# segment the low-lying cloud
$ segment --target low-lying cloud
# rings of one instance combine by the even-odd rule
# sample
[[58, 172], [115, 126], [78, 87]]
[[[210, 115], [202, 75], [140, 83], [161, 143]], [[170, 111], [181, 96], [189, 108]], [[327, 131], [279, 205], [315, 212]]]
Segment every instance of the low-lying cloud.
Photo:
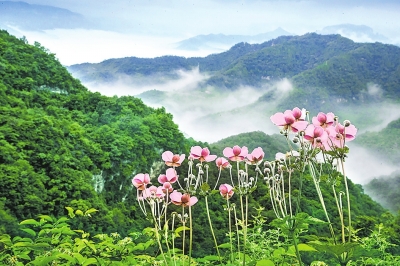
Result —
[[[131, 77], [122, 77], [117, 83], [93, 87], [88, 84], [89, 89], [110, 96], [136, 95], [148, 91], [163, 94], [158, 98], [153, 99], [144, 93], [143, 98], [145, 103], [153, 107], [165, 107], [167, 112], [172, 114], [181, 131], [188, 137], [193, 137], [194, 139], [211, 143], [230, 136], [253, 131], [262, 131], [268, 134], [275, 134], [280, 131], [270, 120], [270, 116], [277, 111], [277, 107], [290, 93], [294, 89], [289, 79], [283, 79], [260, 88], [242, 86], [230, 91], [217, 89], [213, 87], [204, 85], [209, 76], [199, 72], [198, 67], [189, 71], [180, 71], [172, 73], [179, 78], [173, 79], [164, 79], [160, 77], [153, 77], [137, 80]], [[353, 142], [349, 143], [350, 151], [349, 157], [346, 161], [346, 169], [347, 175], [354, 183], [365, 184], [377, 176], [390, 175], [393, 171], [400, 170], [400, 167], [393, 165], [390, 161], [378, 156], [372, 151], [364, 147], [359, 146], [356, 138]], [[400, 110], [398, 105], [386, 103], [377, 103], [366, 106], [355, 106], [345, 110], [345, 114], [350, 113], [357, 114], [355, 124], [359, 129], [358, 135], [368, 131], [378, 131], [383, 129], [392, 121], [400, 118]], [[382, 90], [379, 85], [370, 83], [367, 88], [367, 93], [374, 96], [381, 94]], [[274, 100], [267, 102], [258, 99], [268, 92]], [[367, 124], [359, 128], [358, 123], [366, 119], [374, 119], [374, 123]]]
[[[179, 78], [167, 79], [158, 76], [143, 78], [135, 78], [127, 76], [123, 76], [116, 82], [112, 84], [103, 84], [85, 83], [89, 90], [96, 91], [108, 96], [120, 96], [127, 95], [140, 97], [148, 105], [156, 108], [164, 106], [167, 112], [173, 114], [174, 120], [183, 132], [189, 136], [202, 141], [213, 142], [229, 136], [245, 132], [260, 130], [271, 133], [277, 133], [276, 129], [269, 120], [272, 111], [276, 105], [257, 102], [260, 97], [266, 93], [272, 92], [276, 100], [276, 104], [289, 94], [293, 87], [288, 79], [283, 79], [268, 86], [257, 88], [246, 86], [242, 86], [232, 90], [221, 90], [203, 84], [210, 76], [199, 72], [198, 67], [188, 71], [179, 70], [173, 74]], [[149, 96], [148, 91], [152, 94], [160, 94], [160, 97]]]
[[381, 156], [377, 156], [373, 151], [364, 147], [361, 147], [353, 143], [349, 143], [350, 151], [348, 158], [346, 160], [345, 165], [346, 175], [355, 183], [362, 184], [366, 184], [376, 177], [389, 175], [397, 170], [400, 170], [400, 165], [394, 165], [386, 158]]
[[60, 29], [40, 31], [27, 31], [12, 27], [9, 32], [19, 38], [25, 36], [31, 45], [36, 41], [56, 55], [56, 56], [62, 64], [67, 66], [86, 62], [93, 63], [97, 63], [112, 58], [121, 58], [129, 56], [133, 56], [143, 58], [152, 58], [167, 55], [173, 55], [189, 57], [199, 57], [206, 56], [216, 51], [214, 50], [188, 51], [175, 49], [175, 43], [182, 39], [175, 37], [141, 35], [102, 30], [74, 29]]
[[[118, 80], [112, 83], [104, 83], [88, 82], [83, 84], [89, 89], [94, 92], [99, 92], [104, 95], [109, 96], [136, 96], [147, 91], [153, 91], [170, 92], [168, 93], [191, 91], [199, 87], [202, 82], [208, 79], [208, 75], [199, 72], [198, 67], [188, 71], [180, 70], [174, 71], [171, 75], [177, 78], [168, 78], [164, 76], [157, 75], [142, 77], [134, 77], [127, 75], [119, 75]], [[162, 105], [156, 105], [150, 101], [149, 105], [153, 105], [155, 107], [159, 107]]]

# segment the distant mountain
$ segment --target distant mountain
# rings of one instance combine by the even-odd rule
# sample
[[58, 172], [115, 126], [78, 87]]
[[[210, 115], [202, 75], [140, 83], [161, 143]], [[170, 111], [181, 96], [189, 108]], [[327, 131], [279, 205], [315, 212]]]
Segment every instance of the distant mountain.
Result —
[[288, 35], [294, 35], [281, 28], [278, 28], [273, 31], [256, 35], [231, 35], [217, 34], [199, 35], [176, 43], [177, 49], [186, 50], [213, 50], [218, 49], [225, 50], [230, 47], [238, 43], [244, 42], [251, 43], [260, 43], [265, 42], [278, 37]]
[[87, 28], [92, 26], [90, 22], [82, 15], [63, 8], [54, 7], [54, 6], [30, 4], [25, 2], [4, 1], [0, 1], [0, 28], [7, 29], [11, 29], [15, 27], [25, 30], [36, 31], [49, 30], [57, 28], [66, 29]]
[[[400, 160], [400, 118], [391, 122], [383, 129], [379, 131], [375, 132], [367, 132], [359, 136], [357, 141], [363, 145], [363, 146], [367, 147], [383, 158], [385, 158], [385, 161], [391, 162], [397, 164]], [[399, 113], [398, 109], [391, 111]]]
[[352, 39], [353, 41], [362, 42], [379, 42], [388, 43], [389, 39], [385, 36], [374, 32], [373, 29], [365, 25], [343, 24], [335, 25], [324, 27], [321, 31], [317, 31], [318, 34], [339, 34], [344, 37]]
[[[377, 101], [385, 99], [400, 99], [400, 48], [396, 46], [378, 43], [356, 43], [339, 35], [320, 35], [312, 33], [301, 36], [282, 36], [261, 44], [238, 43], [226, 52], [212, 55], [202, 58], [198, 57], [188, 58], [173, 56], [166, 56], [150, 59], [131, 57], [119, 59], [110, 59], [97, 64], [85, 64], [73, 65], [68, 68], [71, 73], [85, 82], [114, 82], [127, 75], [133, 79], [139, 79], [144, 76], [164, 76], [169, 80], [177, 78], [176, 70], [189, 70], [198, 67], [200, 72], [210, 76], [202, 86], [211, 86], [221, 90], [226, 89], [233, 90], [242, 86], [262, 87], [286, 78], [290, 80], [295, 88], [296, 102], [307, 105], [316, 105], [331, 101], [331, 96], [335, 96], [335, 101], [344, 102], [363, 102], [372, 100]], [[378, 87], [380, 91], [377, 95], [368, 89], [372, 86]], [[310, 95], [318, 96], [310, 100]]]
[[400, 210], [400, 172], [398, 171], [393, 173], [389, 176], [381, 176], [374, 179], [364, 186], [365, 192], [370, 195], [372, 199], [380, 203], [384, 207], [388, 209], [393, 213], [398, 213]]

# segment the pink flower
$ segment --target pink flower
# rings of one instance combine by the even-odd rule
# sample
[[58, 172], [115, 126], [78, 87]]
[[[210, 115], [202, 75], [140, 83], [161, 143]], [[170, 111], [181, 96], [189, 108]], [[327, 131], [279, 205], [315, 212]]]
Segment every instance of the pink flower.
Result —
[[331, 127], [327, 128], [330, 140], [331, 140], [334, 146], [342, 148], [344, 147], [344, 143], [350, 141], [354, 139], [357, 132], [357, 128], [353, 125], [349, 125], [347, 128], [339, 123], [334, 127]]
[[263, 160], [264, 154], [264, 153], [261, 147], [260, 147], [253, 149], [252, 153], [247, 155], [248, 163], [251, 164], [257, 164]]
[[158, 182], [162, 184], [166, 183], [164, 182], [174, 183], [176, 182], [178, 177], [174, 168], [167, 168], [165, 176], [164, 174], [160, 174], [158, 178]]
[[157, 186], [152, 186], [150, 187], [145, 189], [142, 193], [142, 197], [143, 199], [150, 198], [154, 198], [162, 199], [165, 195], [164, 191], [162, 186], [156, 187]]
[[235, 145], [233, 148], [227, 147], [223, 150], [223, 152], [224, 156], [229, 158], [229, 160], [234, 161], [243, 161], [246, 156], [247, 156], [248, 152], [248, 148], [245, 146], [244, 145], [241, 149], [239, 146]]
[[234, 193], [233, 188], [231, 185], [227, 184], [221, 184], [219, 188], [220, 193], [223, 198], [228, 199], [232, 197]]
[[190, 195], [186, 193], [184, 194], [180, 193], [182, 192], [175, 191], [170, 194], [170, 198], [173, 204], [182, 206], [184, 207], [189, 206], [193, 206], [198, 201], [197, 197], [190, 197]]
[[305, 115], [305, 109], [301, 110], [300, 108], [296, 107], [292, 110], [292, 113], [296, 121], [304, 121], [306, 113]]
[[217, 156], [215, 155], [210, 155], [210, 152], [208, 148], [202, 148], [199, 146], [195, 146], [191, 148], [190, 154], [194, 159], [198, 159], [201, 162], [205, 161], [208, 162], [215, 160]]
[[166, 151], [162, 154], [162, 158], [167, 166], [176, 167], [180, 166], [183, 161], [185, 158], [185, 154], [180, 155], [176, 154], [175, 155], [170, 151]]
[[139, 190], [144, 190], [146, 189], [146, 185], [150, 183], [150, 179], [149, 174], [145, 174], [139, 173], [141, 174], [137, 174], [132, 180], [132, 184]]
[[320, 126], [316, 126], [312, 124], [310, 125], [309, 125], [305, 131], [305, 133], [304, 138], [309, 141], [312, 145], [314, 147], [324, 148], [324, 143], [325, 145], [328, 138], [328, 135], [324, 129]]
[[315, 126], [319, 126], [325, 129], [326, 128], [329, 126], [333, 125], [335, 115], [331, 112], [330, 112], [326, 114], [322, 112], [319, 112], [317, 116], [312, 118], [312, 122]]
[[153, 185], [154, 186], [149, 186], [151, 187], [144, 189], [146, 190], [143, 190], [142, 194], [142, 198], [145, 199], [151, 197], [153, 197], [155, 194], [157, 190], [157, 187]]
[[224, 169], [230, 166], [230, 163], [225, 158], [221, 157], [220, 157], [215, 160], [217, 161], [215, 161], [218, 168], [220, 170]]
[[167, 193], [171, 193], [173, 190], [172, 184], [168, 182], [164, 182], [162, 188], [163, 186], [163, 192], [165, 193], [169, 192]]
[[276, 125], [278, 126], [282, 126], [284, 130], [289, 130], [289, 128], [292, 132], [296, 132], [304, 130], [307, 127], [308, 123], [307, 121], [302, 121], [301, 119], [303, 115], [300, 109], [296, 107], [292, 110], [287, 110], [283, 113], [279, 112], [270, 117], [271, 121]]
[[165, 195], [165, 194], [164, 190], [162, 186], [159, 186], [159, 188], [158, 186], [155, 194], [156, 198], [162, 199]]

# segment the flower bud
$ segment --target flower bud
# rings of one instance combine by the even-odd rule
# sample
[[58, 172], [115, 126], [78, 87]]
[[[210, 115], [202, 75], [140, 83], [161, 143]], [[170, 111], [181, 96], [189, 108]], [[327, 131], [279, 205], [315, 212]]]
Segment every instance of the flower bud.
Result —
[[352, 123], [348, 120], [345, 120], [343, 123], [345, 127], [349, 127], [351, 124]]

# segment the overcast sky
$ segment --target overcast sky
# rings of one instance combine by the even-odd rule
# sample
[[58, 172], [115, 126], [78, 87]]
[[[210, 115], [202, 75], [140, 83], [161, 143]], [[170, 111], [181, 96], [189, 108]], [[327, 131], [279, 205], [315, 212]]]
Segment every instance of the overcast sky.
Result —
[[63, 64], [67, 65], [85, 62], [99, 62], [107, 58], [128, 56], [151, 57], [172, 54], [187, 56], [205, 55], [211, 51], [190, 52], [178, 52], [174, 50], [172, 44], [178, 41], [197, 35], [214, 33], [252, 35], [268, 32], [280, 27], [289, 32], [299, 35], [309, 32], [318, 31], [327, 26], [336, 25], [346, 23], [369, 26], [377, 33], [384, 35], [390, 38], [396, 38], [400, 30], [400, 1], [390, 0], [375, 1], [371, 0], [338, 0], [314, 0], [304, 1], [288, 0], [284, 1], [272, 0], [257, 1], [221, 0], [170, 0], [164, 1], [160, 0], [148, 1], [120, 0], [107, 1], [101, 0], [24, 0], [28, 3], [54, 6], [68, 9], [81, 14], [98, 24], [98, 30], [53, 30], [41, 32], [33, 32], [19, 31], [19, 33], [25, 35], [30, 42], [38, 41], [44, 46], [54, 52]]

